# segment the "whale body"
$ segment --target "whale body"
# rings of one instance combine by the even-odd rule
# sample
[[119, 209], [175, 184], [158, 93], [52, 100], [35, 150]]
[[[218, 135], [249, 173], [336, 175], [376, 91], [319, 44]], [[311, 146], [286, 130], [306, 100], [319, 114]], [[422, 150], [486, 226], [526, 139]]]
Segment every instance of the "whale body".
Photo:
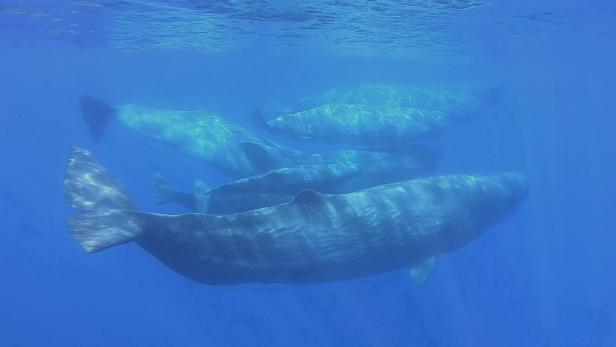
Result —
[[444, 130], [448, 122], [444, 113], [440, 111], [405, 107], [380, 107], [357, 104], [327, 104], [293, 113], [284, 114], [263, 122], [269, 130], [284, 136], [299, 140], [319, 140], [329, 142], [367, 144], [406, 143], [436, 136]]
[[307, 190], [300, 193], [289, 203], [228, 215], [219, 216], [197, 213], [174, 215], [155, 214], [138, 211], [123, 187], [117, 182], [95, 161], [87, 150], [74, 147], [66, 169], [65, 191], [70, 203], [78, 212], [69, 220], [69, 227], [75, 239], [89, 252], [96, 252], [122, 243], [135, 242], [173, 270], [193, 280], [207, 284], [274, 283], [297, 284], [349, 279], [377, 274], [420, 264], [439, 254], [456, 249], [468, 243], [520, 205], [527, 191], [525, 179], [521, 174], [512, 173], [490, 176], [452, 175], [399, 182], [375, 187], [353, 193], [333, 195]]
[[430, 110], [439, 110], [451, 117], [465, 117], [476, 113], [480, 106], [479, 91], [466, 86], [454, 87], [441, 86], [437, 85], [429, 86], [400, 85], [377, 83], [361, 83], [344, 87], [332, 88], [316, 94], [301, 98], [285, 108], [284, 106], [279, 110], [285, 112], [295, 112], [328, 104], [350, 104], [372, 106], [384, 108], [396, 107], [409, 108], [416, 108]]
[[155, 173], [154, 178], [155, 195], [159, 203], [175, 202], [191, 210], [213, 214], [227, 214], [246, 211], [264, 207], [277, 205], [291, 200], [294, 195], [305, 189], [312, 189], [318, 191], [332, 191], [352, 178], [357, 175], [357, 169], [353, 164], [347, 165], [339, 163], [333, 164], [301, 165], [297, 167], [276, 169], [260, 174], [236, 180], [219, 186], [210, 190], [204, 190], [200, 180], [196, 180], [194, 192], [183, 192], [174, 190], [160, 173]]
[[196, 179], [194, 192], [185, 192], [174, 190], [169, 182], [159, 173], [154, 174], [154, 190], [158, 203], [175, 202], [191, 210], [214, 214], [228, 214], [271, 206], [290, 201], [297, 193], [307, 189], [325, 193], [337, 193], [353, 191], [385, 183], [424, 176], [432, 171], [440, 155], [435, 149], [416, 145], [405, 147], [403, 151], [391, 149], [378, 152], [350, 150], [339, 150], [330, 152], [327, 157], [321, 158], [324, 163], [276, 169], [223, 184], [213, 189], [207, 189], [202, 181]]
[[302, 98], [288, 106], [271, 106], [265, 109], [265, 116], [258, 113], [257, 122], [266, 128], [278, 134], [297, 140], [320, 140], [330, 142], [363, 144], [384, 143], [406, 143], [439, 135], [452, 120], [473, 115], [479, 111], [479, 99], [467, 88], [456, 89], [439, 87], [399, 86], [393, 85], [364, 83], [345, 88], [335, 88], [307, 97]]
[[99, 99], [87, 96], [81, 96], [82, 113], [94, 140], [99, 142], [110, 119], [116, 119], [133, 130], [146, 137], [172, 145], [181, 151], [204, 161], [214, 168], [232, 177], [244, 177], [281, 167], [299, 164], [311, 159], [298, 151], [281, 147], [257, 136], [243, 128], [222, 118], [202, 110], [180, 110], [155, 108], [131, 104], [112, 106]]

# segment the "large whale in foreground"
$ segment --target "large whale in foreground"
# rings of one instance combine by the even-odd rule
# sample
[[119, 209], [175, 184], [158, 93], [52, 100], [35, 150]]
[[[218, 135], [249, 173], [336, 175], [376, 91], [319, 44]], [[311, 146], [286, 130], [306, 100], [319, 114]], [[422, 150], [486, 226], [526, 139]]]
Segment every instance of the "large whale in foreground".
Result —
[[89, 252], [96, 252], [122, 243], [135, 242], [173, 270], [193, 280], [208, 284], [271, 283], [296, 284], [348, 279], [377, 274], [424, 263], [439, 254], [464, 246], [517, 207], [527, 192], [525, 178], [519, 174], [505, 174], [494, 176], [473, 176], [459, 175], [420, 179], [380, 186], [349, 194], [327, 195], [308, 190], [300, 193], [290, 203], [229, 215], [219, 216], [195, 213], [178, 215], [168, 215], [139, 212], [122, 187], [95, 161], [87, 150], [74, 148], [70, 156], [65, 179], [65, 191], [70, 203], [78, 212], [69, 220], [69, 227], [75, 239]]

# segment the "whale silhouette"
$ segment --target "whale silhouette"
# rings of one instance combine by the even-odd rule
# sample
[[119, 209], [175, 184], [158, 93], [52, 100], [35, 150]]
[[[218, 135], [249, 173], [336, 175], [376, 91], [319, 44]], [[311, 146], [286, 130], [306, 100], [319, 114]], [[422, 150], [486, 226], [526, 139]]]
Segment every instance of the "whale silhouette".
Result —
[[277, 134], [297, 140], [316, 140], [328, 142], [362, 144], [408, 143], [434, 137], [440, 134], [452, 120], [470, 117], [479, 111], [480, 101], [469, 88], [449, 88], [434, 86], [402, 86], [383, 84], [363, 83], [344, 88], [333, 88], [320, 93], [299, 99], [287, 106], [271, 103], [262, 112], [256, 111], [254, 119], [258, 124]]
[[378, 152], [347, 150], [332, 151], [333, 157], [323, 159], [324, 163], [276, 169], [232, 181], [211, 189], [200, 179], [195, 180], [194, 192], [184, 192], [173, 189], [172, 185], [159, 171], [153, 175], [155, 197], [160, 204], [171, 202], [177, 203], [191, 210], [216, 214], [224, 214], [240, 212], [263, 207], [271, 206], [290, 201], [300, 191], [309, 189], [324, 193], [338, 193], [349, 192], [373, 186], [427, 175], [432, 171], [440, 154], [432, 148], [421, 146], [411, 146], [404, 149], [404, 153]]
[[86, 251], [95, 252], [124, 243], [135, 242], [171, 269], [193, 280], [207, 284], [272, 283], [298, 284], [350, 279], [382, 273], [408, 267], [429, 268], [437, 255], [454, 250], [470, 242], [515, 209], [528, 192], [524, 175], [512, 173], [489, 176], [455, 175], [419, 179], [383, 185], [348, 194], [324, 194], [309, 190], [301, 191], [290, 203], [222, 216], [199, 213], [172, 215], [150, 213], [139, 211], [126, 192], [93, 158], [89, 151], [75, 147], [70, 154], [65, 180], [65, 193], [72, 207], [77, 210], [68, 223], [71, 233]]

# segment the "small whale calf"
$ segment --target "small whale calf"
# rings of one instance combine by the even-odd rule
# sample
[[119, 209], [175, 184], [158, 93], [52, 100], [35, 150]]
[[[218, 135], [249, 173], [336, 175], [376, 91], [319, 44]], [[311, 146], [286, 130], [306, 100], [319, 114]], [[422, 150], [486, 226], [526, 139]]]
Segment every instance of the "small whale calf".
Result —
[[336, 164], [320, 164], [278, 169], [236, 180], [222, 185], [210, 190], [204, 188], [202, 181], [196, 179], [194, 193], [175, 191], [159, 172], [154, 174], [154, 183], [155, 195], [159, 203], [175, 202], [191, 210], [213, 214], [227, 214], [246, 211], [279, 204], [290, 201], [294, 195], [305, 189], [311, 189], [325, 192], [334, 190], [358, 174], [357, 168], [352, 165]]
[[299, 284], [349, 279], [377, 274], [407, 267], [430, 267], [435, 256], [461, 247], [501, 220], [519, 205], [528, 190], [522, 174], [512, 173], [490, 176], [455, 175], [417, 179], [382, 185], [346, 194], [324, 194], [311, 190], [302, 191], [288, 203], [227, 215], [195, 213], [176, 215], [155, 214], [139, 211], [123, 187], [110, 176], [105, 169], [94, 160], [90, 152], [81, 148], [74, 148], [71, 152], [65, 179], [65, 194], [76, 212], [68, 224], [74, 237], [87, 252], [95, 252], [124, 243], [135, 242], [173, 270], [193, 280], [208, 284], [271, 283]]

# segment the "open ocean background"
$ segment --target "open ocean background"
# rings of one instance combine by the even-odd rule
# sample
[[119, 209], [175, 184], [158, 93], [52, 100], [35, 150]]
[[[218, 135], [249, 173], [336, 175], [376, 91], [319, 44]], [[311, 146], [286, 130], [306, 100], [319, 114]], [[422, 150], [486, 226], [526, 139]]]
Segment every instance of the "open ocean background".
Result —
[[[616, 346], [616, 64], [616, 5], [611, 1], [485, 1], [481, 0], [369, 1], [154, 1], [22, 1], [0, 0], [0, 346]], [[413, 285], [406, 270], [356, 280], [312, 285], [267, 285], [207, 286], [192, 282], [168, 269], [133, 243], [87, 255], [71, 237], [65, 224], [71, 212], [63, 193], [64, 170], [71, 145], [85, 146], [127, 188], [143, 210], [166, 212], [182, 210], [156, 204], [152, 196], [150, 175], [159, 168], [186, 190], [197, 176], [214, 186], [229, 179], [167, 146], [145, 139], [114, 121], [100, 145], [90, 141], [79, 110], [79, 95], [90, 94], [115, 103], [128, 102], [176, 108], [204, 108], [284, 144], [314, 151], [313, 145], [272, 137], [249, 122], [252, 112], [271, 98], [292, 98], [355, 82], [418, 84], [467, 82], [494, 85], [488, 109], [472, 123], [453, 126], [435, 143], [444, 153], [439, 173], [478, 173], [519, 170], [529, 175], [530, 193], [520, 210], [461, 250], [439, 257], [434, 273], [424, 286]]]

